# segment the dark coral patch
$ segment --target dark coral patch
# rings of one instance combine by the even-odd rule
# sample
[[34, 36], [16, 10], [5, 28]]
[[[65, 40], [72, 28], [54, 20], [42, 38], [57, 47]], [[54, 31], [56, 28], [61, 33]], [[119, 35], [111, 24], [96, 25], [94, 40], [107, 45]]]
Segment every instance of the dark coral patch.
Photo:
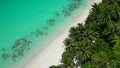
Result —
[[7, 60], [9, 58], [9, 54], [7, 53], [3, 53], [2, 52], [1, 57], [3, 60]]

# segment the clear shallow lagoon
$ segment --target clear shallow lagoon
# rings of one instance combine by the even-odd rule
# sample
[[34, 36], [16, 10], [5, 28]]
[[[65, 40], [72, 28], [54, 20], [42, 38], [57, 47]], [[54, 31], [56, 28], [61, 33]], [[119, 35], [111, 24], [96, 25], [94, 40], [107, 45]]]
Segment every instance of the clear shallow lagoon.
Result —
[[[61, 29], [65, 28], [64, 26], [69, 23], [66, 22], [66, 24], [64, 21], [73, 17], [70, 16], [74, 16], [74, 15], [77, 10], [77, 9], [81, 9], [84, 8], [87, 3], [88, 0], [0, 0], [0, 68], [21, 68], [21, 66], [31, 58], [34, 54], [34, 53], [38, 51], [36, 48], [41, 47], [41, 49], [45, 46], [41, 44], [43, 44], [50, 41], [50, 38], [54, 37], [54, 35], [58, 33]], [[39, 43], [39, 47], [38, 45], [35, 45]], [[32, 55], [31, 53], [32, 51]]]

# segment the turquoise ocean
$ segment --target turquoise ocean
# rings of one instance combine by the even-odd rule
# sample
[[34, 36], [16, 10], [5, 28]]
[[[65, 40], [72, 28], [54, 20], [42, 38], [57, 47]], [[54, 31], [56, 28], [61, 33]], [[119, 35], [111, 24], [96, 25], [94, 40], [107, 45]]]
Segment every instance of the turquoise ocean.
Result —
[[33, 57], [40, 49], [42, 50], [48, 42], [49, 42], [61, 31], [65, 29], [67, 24], [71, 24], [68, 22], [64, 22], [71, 19], [79, 12], [88, 4], [89, 0], [0, 0], [0, 68], [23, 68], [21, 67]]

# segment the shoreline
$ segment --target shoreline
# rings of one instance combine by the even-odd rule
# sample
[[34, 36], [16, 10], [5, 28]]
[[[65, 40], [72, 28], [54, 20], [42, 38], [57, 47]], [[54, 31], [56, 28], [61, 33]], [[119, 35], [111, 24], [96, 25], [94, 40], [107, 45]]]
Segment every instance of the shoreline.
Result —
[[94, 3], [98, 3], [102, 1], [100, 0], [90, 0], [90, 2], [82, 11], [77, 14], [79, 15], [76, 15], [75, 19], [71, 21], [69, 25], [67, 26], [69, 27], [67, 27], [59, 34], [50, 42], [49, 42], [47, 46], [41, 50], [40, 49], [40, 53], [39, 51], [35, 56], [33, 56], [31, 60], [24, 65], [23, 68], [48, 68], [48, 67], [53, 65], [57, 65], [62, 64], [60, 62], [61, 56], [64, 51], [64, 46], [63, 42], [66, 37], [68, 36], [70, 28], [77, 25], [79, 23], [81, 23], [85, 21], [89, 14], [89, 10], [93, 7], [91, 5]]

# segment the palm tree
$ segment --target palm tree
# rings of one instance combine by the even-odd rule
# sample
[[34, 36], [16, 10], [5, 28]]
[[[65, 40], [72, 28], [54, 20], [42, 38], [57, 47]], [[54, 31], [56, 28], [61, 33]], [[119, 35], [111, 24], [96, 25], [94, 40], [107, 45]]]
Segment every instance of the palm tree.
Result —
[[[103, 0], [103, 2], [99, 4], [94, 4], [92, 10], [91, 8], [90, 14], [85, 22], [85, 24], [78, 24], [78, 26], [77, 27], [73, 27], [71, 28], [69, 36], [66, 38], [64, 42], [65, 46], [66, 46], [65, 51], [62, 56], [62, 61], [63, 65], [61, 65], [65, 68], [75, 68], [79, 66], [81, 64], [82, 67], [80, 68], [109, 68], [113, 66], [114, 67], [119, 65], [120, 63], [120, 40], [119, 36], [120, 34], [118, 22], [120, 17], [120, 0]], [[84, 65], [88, 65], [89, 66], [84, 66]], [[73, 61], [75, 60], [76, 62]]]

